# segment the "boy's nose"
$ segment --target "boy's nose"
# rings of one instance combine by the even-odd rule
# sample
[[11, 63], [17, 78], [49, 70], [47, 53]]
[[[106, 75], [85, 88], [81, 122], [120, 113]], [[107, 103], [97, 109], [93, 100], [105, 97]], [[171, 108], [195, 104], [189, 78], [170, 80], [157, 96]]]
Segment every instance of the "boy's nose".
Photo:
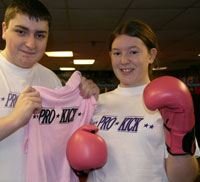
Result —
[[36, 46], [36, 41], [34, 36], [32, 35], [31, 35], [27, 38], [26, 42], [26, 46], [31, 49], [34, 49]]

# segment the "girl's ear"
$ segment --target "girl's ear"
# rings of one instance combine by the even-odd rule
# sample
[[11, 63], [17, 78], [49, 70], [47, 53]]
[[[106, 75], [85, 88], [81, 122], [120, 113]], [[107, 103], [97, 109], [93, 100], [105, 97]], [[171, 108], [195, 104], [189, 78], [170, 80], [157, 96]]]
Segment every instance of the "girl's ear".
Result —
[[157, 55], [157, 49], [156, 48], [152, 48], [149, 53], [150, 58], [149, 56], [149, 58], [150, 62], [148, 63], [152, 64], [154, 61]]

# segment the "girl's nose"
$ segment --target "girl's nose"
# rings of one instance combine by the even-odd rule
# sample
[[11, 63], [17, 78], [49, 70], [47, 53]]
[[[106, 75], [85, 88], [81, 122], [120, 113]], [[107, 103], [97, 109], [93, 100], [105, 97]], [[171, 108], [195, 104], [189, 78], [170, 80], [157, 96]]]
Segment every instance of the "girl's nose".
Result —
[[128, 64], [130, 62], [127, 55], [124, 53], [121, 55], [121, 64]]

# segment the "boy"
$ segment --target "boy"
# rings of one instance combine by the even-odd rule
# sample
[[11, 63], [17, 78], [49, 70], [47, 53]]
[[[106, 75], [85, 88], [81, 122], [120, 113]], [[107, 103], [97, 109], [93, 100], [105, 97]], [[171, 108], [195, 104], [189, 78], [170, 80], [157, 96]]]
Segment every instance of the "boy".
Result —
[[[61, 82], [53, 72], [38, 63], [44, 54], [46, 48], [51, 22], [51, 15], [45, 6], [37, 0], [16, 0], [11, 2], [6, 11], [4, 21], [2, 24], [2, 37], [6, 43], [5, 49], [0, 52], [0, 85], [1, 83], [0, 100], [0, 182], [24, 182], [25, 162], [26, 159], [23, 150], [24, 133], [23, 126], [27, 124], [33, 112], [38, 112], [41, 108], [41, 100], [39, 92], [30, 86], [34, 85], [47, 87], [53, 89], [61, 86]], [[96, 94], [97, 97], [99, 90], [95, 84], [90, 80], [83, 78], [80, 86], [82, 91], [82, 95], [86, 97]]]

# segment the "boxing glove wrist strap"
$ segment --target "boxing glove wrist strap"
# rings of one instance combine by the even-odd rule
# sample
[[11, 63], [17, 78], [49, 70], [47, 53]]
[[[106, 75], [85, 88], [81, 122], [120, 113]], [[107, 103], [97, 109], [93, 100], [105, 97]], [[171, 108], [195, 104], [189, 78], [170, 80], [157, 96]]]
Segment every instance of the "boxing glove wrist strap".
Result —
[[195, 130], [194, 128], [190, 131], [185, 134], [186, 133], [180, 133], [173, 131], [172, 131], [165, 125], [164, 124], [165, 128], [165, 139], [167, 147], [168, 152], [172, 155], [184, 155], [188, 154], [193, 155], [195, 151]]
[[87, 177], [88, 175], [89, 174], [83, 171], [76, 170], [72, 168], [71, 168], [78, 177]]

